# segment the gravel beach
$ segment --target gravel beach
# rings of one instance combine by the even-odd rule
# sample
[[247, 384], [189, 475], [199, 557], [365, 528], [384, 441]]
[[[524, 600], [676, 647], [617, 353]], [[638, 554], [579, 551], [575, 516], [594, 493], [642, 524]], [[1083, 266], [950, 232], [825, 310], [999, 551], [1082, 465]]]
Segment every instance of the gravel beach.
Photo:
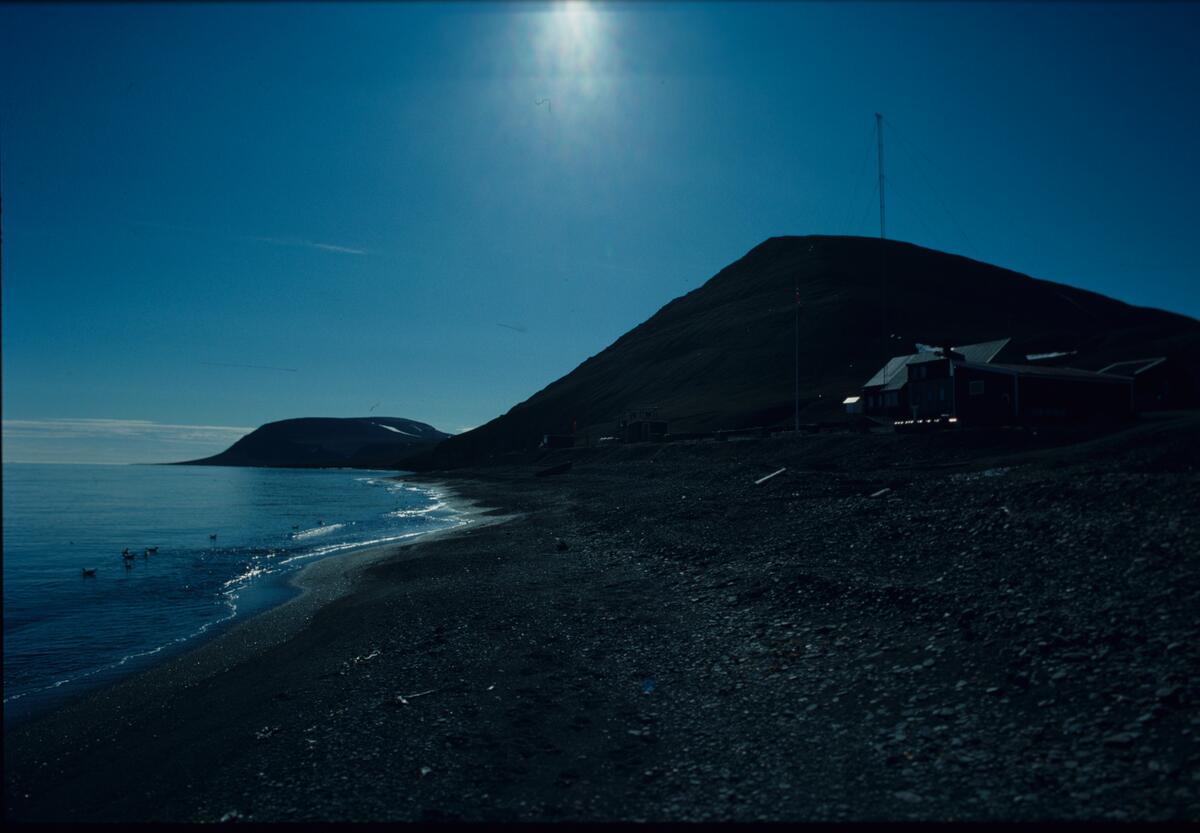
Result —
[[[839, 434], [555, 451], [484, 468], [412, 478], [446, 487], [473, 523], [412, 545], [321, 562], [302, 574], [308, 593], [175, 660], [6, 734], [5, 808], [8, 821], [407, 820], [411, 821], [1199, 819], [1200, 815], [1200, 638], [1200, 417], [1193, 412], [1091, 437], [1004, 431], [914, 435]], [[568, 473], [536, 478], [534, 472], [570, 460]]]

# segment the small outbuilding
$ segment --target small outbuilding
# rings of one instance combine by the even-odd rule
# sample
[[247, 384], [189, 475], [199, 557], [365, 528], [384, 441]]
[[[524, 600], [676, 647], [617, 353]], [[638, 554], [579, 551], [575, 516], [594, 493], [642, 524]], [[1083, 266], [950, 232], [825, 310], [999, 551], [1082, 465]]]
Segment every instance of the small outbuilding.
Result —
[[1133, 377], [1134, 404], [1137, 411], [1151, 411], [1193, 407], [1197, 400], [1196, 392], [1191, 378], [1174, 362], [1165, 357], [1152, 358], [1117, 362], [1102, 369], [1101, 373]]
[[623, 426], [623, 437], [625, 443], [648, 442], [657, 442], [663, 440], [667, 432], [667, 422], [660, 420], [640, 420], [627, 423]]
[[619, 422], [618, 427], [622, 440], [626, 443], [631, 443], [652, 441], [657, 442], [664, 439], [668, 429], [668, 422], [658, 418], [657, 408], [652, 407], [640, 407], [627, 412]]
[[1075, 369], [1027, 365], [979, 364], [966, 362], [953, 365], [953, 415], [964, 425], [999, 425], [1033, 423], [1073, 423], [1125, 420], [1133, 415], [1133, 380], [1129, 377]]

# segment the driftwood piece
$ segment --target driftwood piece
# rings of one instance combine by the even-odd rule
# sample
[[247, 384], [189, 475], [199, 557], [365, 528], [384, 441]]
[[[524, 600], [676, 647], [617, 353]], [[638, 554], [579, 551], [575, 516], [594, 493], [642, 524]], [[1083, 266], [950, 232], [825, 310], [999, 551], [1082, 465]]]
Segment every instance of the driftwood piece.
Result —
[[759, 485], [769, 480], [786, 471], [786, 466], [778, 470], [759, 479], [754, 481], [754, 485]]

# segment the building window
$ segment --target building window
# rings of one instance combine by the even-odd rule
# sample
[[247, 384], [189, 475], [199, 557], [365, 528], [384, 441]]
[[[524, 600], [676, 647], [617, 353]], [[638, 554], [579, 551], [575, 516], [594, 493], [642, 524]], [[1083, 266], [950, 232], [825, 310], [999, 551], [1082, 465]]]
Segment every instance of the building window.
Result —
[[984, 395], [984, 380], [974, 380], [969, 382], [969, 395]]

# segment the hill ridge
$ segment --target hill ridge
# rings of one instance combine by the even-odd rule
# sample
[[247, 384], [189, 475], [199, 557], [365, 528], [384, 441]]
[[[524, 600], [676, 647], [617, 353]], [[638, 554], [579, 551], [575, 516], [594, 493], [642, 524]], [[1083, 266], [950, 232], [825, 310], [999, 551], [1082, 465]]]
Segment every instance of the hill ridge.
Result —
[[266, 423], [240, 439], [223, 452], [204, 458], [182, 462], [175, 465], [211, 465], [257, 467], [305, 467], [393, 468], [401, 457], [431, 446], [451, 436], [427, 424], [404, 418], [381, 416], [343, 418], [331, 417], [298, 417]]
[[670, 301], [600, 351], [486, 424], [439, 444], [430, 462], [440, 467], [480, 461], [506, 452], [534, 448], [543, 433], [576, 433], [591, 439], [612, 430], [623, 409], [654, 404], [677, 431], [783, 424], [792, 418], [795, 287], [801, 298], [801, 420], [814, 421], [840, 418], [842, 396], [854, 393], [889, 357], [912, 352], [914, 342], [972, 343], [1009, 336], [1029, 352], [1073, 350], [1072, 364], [1087, 370], [1137, 355], [1173, 355], [1191, 366], [1200, 366], [1200, 321], [1176, 313], [1132, 305], [1092, 291], [1034, 277], [957, 254], [949, 254], [901, 241], [830, 235], [768, 237], [694, 289]]

